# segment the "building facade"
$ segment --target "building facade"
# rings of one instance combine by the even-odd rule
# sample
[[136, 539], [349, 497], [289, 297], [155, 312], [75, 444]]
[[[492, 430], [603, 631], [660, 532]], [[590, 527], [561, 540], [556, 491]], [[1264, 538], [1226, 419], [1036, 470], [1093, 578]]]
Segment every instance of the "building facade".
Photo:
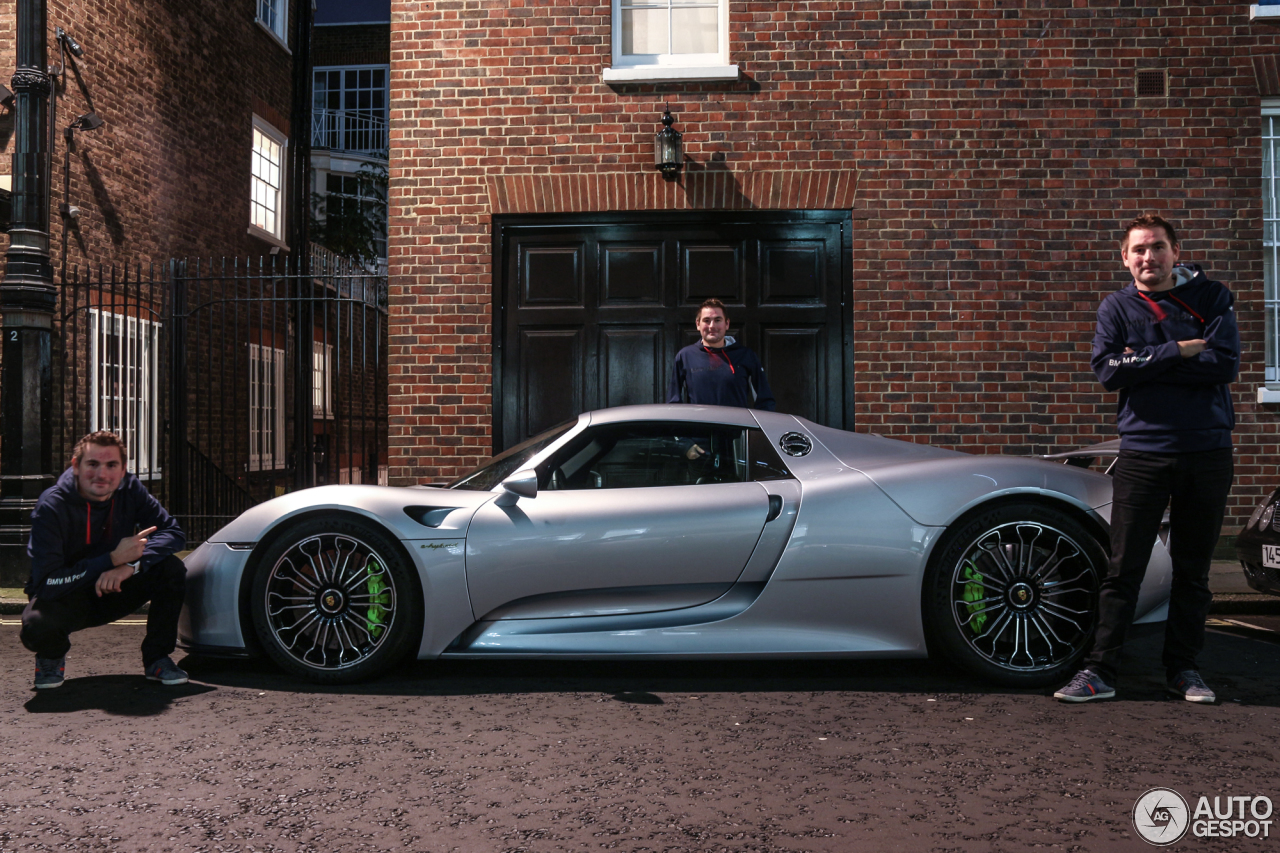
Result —
[[[494, 452], [585, 408], [661, 399], [674, 353], [692, 334], [693, 308], [709, 294], [726, 299], [734, 332], [763, 355], [783, 408], [836, 426], [974, 452], [1041, 454], [1114, 436], [1114, 401], [1089, 371], [1089, 348], [1098, 302], [1128, 282], [1117, 249], [1122, 224], [1139, 212], [1158, 211], [1181, 226], [1183, 260], [1200, 264], [1235, 291], [1245, 354], [1237, 385], [1237, 477], [1226, 532], [1276, 483], [1276, 395], [1273, 242], [1264, 242], [1264, 194], [1272, 192], [1273, 103], [1280, 107], [1279, 44], [1267, 4], [1038, 0], [867, 0], [566, 3], [562, 0], [421, 2], [393, 0], [391, 33], [390, 402], [391, 483], [450, 478]], [[685, 165], [674, 182], [654, 171], [653, 136], [667, 107], [683, 135]]]

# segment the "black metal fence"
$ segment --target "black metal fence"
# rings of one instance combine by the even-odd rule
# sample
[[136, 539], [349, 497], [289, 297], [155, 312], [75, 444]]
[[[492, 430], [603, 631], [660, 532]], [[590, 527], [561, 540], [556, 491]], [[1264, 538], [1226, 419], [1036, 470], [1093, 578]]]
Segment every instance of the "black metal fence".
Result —
[[271, 257], [251, 260], [174, 261], [162, 266], [71, 271], [61, 286], [61, 309], [55, 331], [54, 399], [62, 401], [54, 436], [57, 458], [68, 461], [76, 439], [94, 429], [110, 429], [123, 435], [130, 452], [130, 467], [181, 522], [192, 544], [201, 541], [251, 505], [294, 490], [327, 483], [385, 483], [387, 458], [386, 278], [317, 248], [300, 264]]

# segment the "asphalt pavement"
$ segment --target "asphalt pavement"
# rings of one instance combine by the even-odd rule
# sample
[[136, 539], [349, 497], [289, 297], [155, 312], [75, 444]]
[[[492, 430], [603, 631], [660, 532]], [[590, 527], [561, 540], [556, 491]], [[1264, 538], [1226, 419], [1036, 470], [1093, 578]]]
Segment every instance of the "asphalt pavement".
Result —
[[[1134, 805], [1150, 788], [1169, 787], [1195, 809], [1200, 797], [1280, 798], [1280, 617], [1212, 619], [1202, 665], [1221, 701], [1198, 706], [1164, 694], [1157, 631], [1140, 631], [1131, 644], [1115, 700], [1084, 705], [1056, 703], [1049, 691], [995, 688], [931, 661], [805, 661], [598, 663], [548, 661], [412, 663], [384, 678], [355, 687], [323, 688], [291, 679], [265, 662], [180, 658], [193, 683], [171, 689], [142, 679], [137, 651], [144, 629], [137, 619], [76, 634], [63, 688], [31, 691], [31, 656], [18, 645], [15, 617], [0, 621], [0, 851], [474, 851], [767, 851], [1132, 851], [1146, 849], [1133, 824]], [[1277, 838], [1196, 838], [1189, 835], [1170, 849], [1278, 851]]]

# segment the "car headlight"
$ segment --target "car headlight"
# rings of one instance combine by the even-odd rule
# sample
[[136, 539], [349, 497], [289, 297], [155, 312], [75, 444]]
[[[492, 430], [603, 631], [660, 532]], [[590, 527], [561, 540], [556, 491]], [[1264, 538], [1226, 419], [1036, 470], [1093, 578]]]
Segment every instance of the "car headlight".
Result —
[[1276, 508], [1276, 503], [1269, 503], [1263, 511], [1260, 521], [1260, 527], [1264, 528], [1270, 524]]
[[1258, 505], [1255, 509], [1246, 525], [1246, 529], [1254, 527], [1258, 522], [1264, 509], [1266, 508], [1266, 501]]

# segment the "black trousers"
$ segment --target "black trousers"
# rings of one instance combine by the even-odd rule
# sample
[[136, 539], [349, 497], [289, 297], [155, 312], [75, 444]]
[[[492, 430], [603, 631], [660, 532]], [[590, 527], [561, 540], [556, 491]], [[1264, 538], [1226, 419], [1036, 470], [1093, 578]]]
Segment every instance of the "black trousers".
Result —
[[146, 635], [141, 646], [144, 667], [172, 653], [176, 646], [178, 623], [184, 598], [186, 568], [180, 559], [172, 555], [153, 565], [146, 571], [122, 582], [120, 592], [97, 596], [92, 585], [77, 590], [65, 596], [50, 600], [37, 597], [30, 600], [22, 615], [21, 641], [25, 647], [41, 657], [55, 659], [65, 656], [71, 647], [70, 634], [83, 629], [108, 624], [134, 612], [146, 602], [150, 602]]
[[1169, 676], [1185, 669], [1197, 669], [1196, 659], [1204, 644], [1205, 622], [1212, 599], [1207, 580], [1213, 552], [1219, 536], [1233, 476], [1232, 450], [1226, 448], [1193, 453], [1160, 454], [1121, 450], [1113, 474], [1113, 501], [1111, 519], [1111, 560], [1099, 594], [1099, 619], [1092, 648], [1084, 665], [1113, 685], [1119, 668], [1126, 635], [1133, 620], [1139, 591], [1166, 506], [1170, 507], [1170, 531], [1168, 548], [1172, 564], [1172, 587], [1162, 660]]

